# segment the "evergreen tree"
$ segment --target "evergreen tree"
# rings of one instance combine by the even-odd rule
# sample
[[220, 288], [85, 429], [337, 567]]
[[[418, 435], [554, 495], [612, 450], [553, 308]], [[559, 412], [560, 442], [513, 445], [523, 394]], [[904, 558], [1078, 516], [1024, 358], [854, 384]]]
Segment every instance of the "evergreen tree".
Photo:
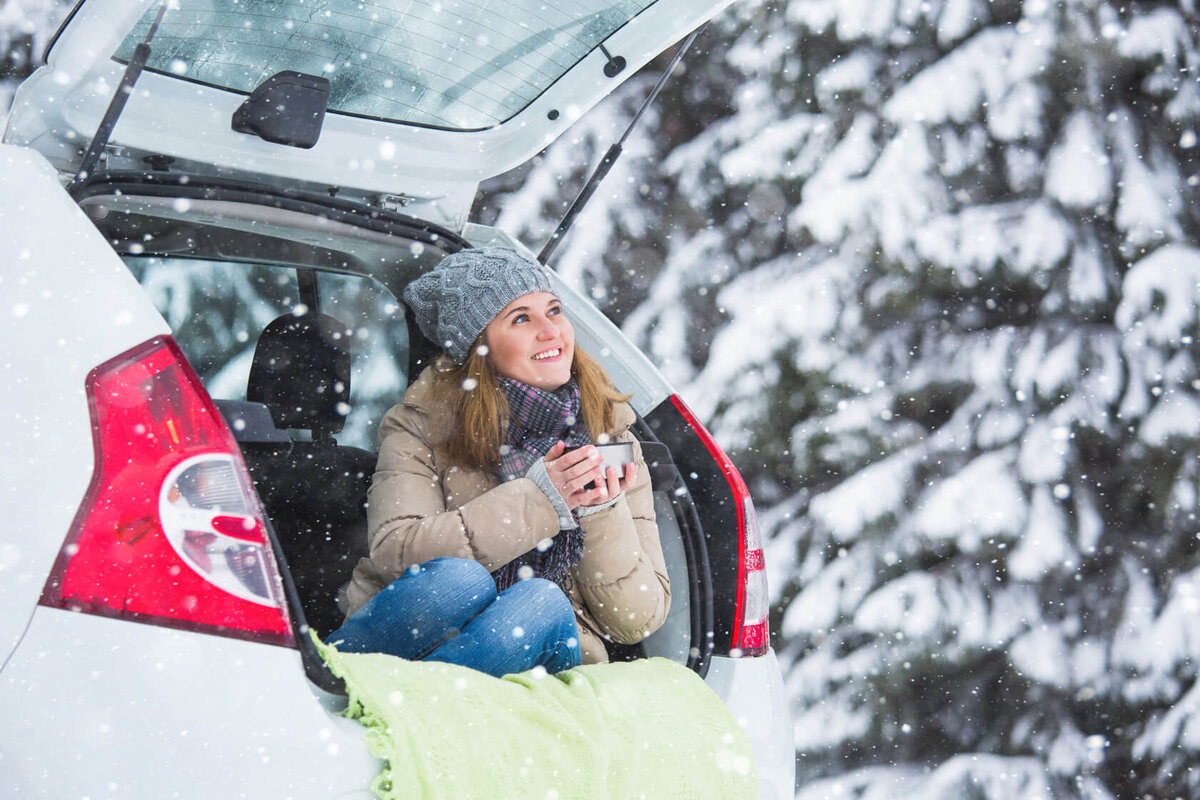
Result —
[[12, 93], [19, 82], [41, 64], [43, 52], [57, 26], [73, 4], [70, 0], [4, 0], [0, 5], [0, 122], [7, 113]]
[[[1197, 136], [1200, 113], [1200, 26], [1194, 3], [1008, 0], [795, 0], [736, 5], [714, 25], [638, 140], [642, 149], [615, 171], [563, 250], [560, 267], [600, 298], [624, 297], [617, 314], [712, 426], [751, 482], [772, 539], [769, 559], [779, 611], [776, 638], [793, 698], [801, 797], [1032, 798], [1182, 797], [1200, 794], [1200, 695], [1196, 656], [1200, 640], [1197, 495], [1200, 490], [1200, 273]], [[608, 120], [551, 149], [504, 201], [520, 196], [506, 223], [541, 240], [580, 177], [563, 165], [604, 150], [595, 132]], [[635, 83], [609, 106], [619, 120], [639, 90]]]

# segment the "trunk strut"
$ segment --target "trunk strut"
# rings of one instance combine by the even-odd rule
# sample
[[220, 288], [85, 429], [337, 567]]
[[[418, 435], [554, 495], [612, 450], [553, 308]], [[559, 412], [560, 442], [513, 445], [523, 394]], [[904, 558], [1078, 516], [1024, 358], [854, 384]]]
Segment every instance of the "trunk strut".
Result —
[[83, 156], [79, 168], [67, 188], [68, 193], [73, 194], [89, 178], [94, 170], [130, 95], [150, 55], [150, 42], [157, 30], [168, 4], [169, 0], [163, 0], [144, 40], [137, 45], [128, 63], [122, 79], [103, 117], [97, 130]]
[[622, 152], [623, 144], [639, 123], [643, 115], [658, 95], [684, 54], [705, 26], [701, 26], [688, 35], [627, 127], [619, 140], [610, 147], [538, 255], [538, 260], [543, 264], [547, 264], [551, 256], [583, 208], [590, 199], [601, 181], [606, 177], [613, 164]]

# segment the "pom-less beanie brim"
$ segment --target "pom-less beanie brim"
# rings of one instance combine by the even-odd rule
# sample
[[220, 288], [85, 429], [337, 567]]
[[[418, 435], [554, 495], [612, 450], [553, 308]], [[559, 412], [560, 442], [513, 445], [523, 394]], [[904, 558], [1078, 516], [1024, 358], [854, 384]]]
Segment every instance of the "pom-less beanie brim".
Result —
[[511, 248], [491, 246], [479, 248], [469, 248], [447, 256], [431, 270], [410, 283], [404, 292], [404, 299], [425, 336], [443, 347], [448, 357], [460, 364], [464, 362], [472, 346], [490, 322], [515, 299], [529, 293], [553, 290], [548, 274], [542, 265]]

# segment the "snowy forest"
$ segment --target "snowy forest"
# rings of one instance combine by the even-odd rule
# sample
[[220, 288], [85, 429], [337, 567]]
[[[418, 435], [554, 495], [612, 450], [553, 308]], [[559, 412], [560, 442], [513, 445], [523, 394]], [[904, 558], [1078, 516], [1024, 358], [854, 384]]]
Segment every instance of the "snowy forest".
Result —
[[[550, 264], [594, 299], [659, 366], [726, 449], [752, 488], [766, 544], [773, 605], [772, 634], [793, 707], [799, 800], [1200, 798], [1200, 116], [1200, 17], [1195, 2], [1064, 0], [738, 0], [703, 30]], [[608, 146], [619, 137], [667, 63], [668, 52], [531, 163], [484, 184], [473, 214], [539, 249]], [[30, 57], [36, 57], [70, 6], [53, 0], [1, 0], [3, 105]]]

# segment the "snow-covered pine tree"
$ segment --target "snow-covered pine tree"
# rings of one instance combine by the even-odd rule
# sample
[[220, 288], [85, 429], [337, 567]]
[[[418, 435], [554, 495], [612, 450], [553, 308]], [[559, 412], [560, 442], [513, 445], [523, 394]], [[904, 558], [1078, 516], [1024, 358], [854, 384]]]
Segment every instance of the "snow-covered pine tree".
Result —
[[[772, 537], [770, 559], [780, 614], [776, 632], [794, 702], [801, 797], [1035, 798], [1184, 797], [1200, 794], [1200, 683], [1200, 551], [1197, 495], [1200, 490], [1200, 254], [1199, 249], [1200, 24], [1194, 3], [1007, 0], [793, 0], [738, 4], [705, 34], [706, 51], [665, 96], [634, 155], [600, 192], [608, 201], [588, 212], [562, 256], [567, 271], [601, 297], [636, 293], [624, 325], [676, 379], [751, 480]], [[515, 195], [526, 201], [507, 223], [544, 237], [559, 212], [569, 142], [550, 151]], [[592, 127], [578, 136], [598, 156], [604, 145]], [[634, 90], [612, 105], [618, 119]]]
[[70, 0], [4, 0], [0, 5], [0, 121], [7, 115], [12, 93], [19, 82], [41, 63], [43, 52], [58, 26], [74, 3]]

